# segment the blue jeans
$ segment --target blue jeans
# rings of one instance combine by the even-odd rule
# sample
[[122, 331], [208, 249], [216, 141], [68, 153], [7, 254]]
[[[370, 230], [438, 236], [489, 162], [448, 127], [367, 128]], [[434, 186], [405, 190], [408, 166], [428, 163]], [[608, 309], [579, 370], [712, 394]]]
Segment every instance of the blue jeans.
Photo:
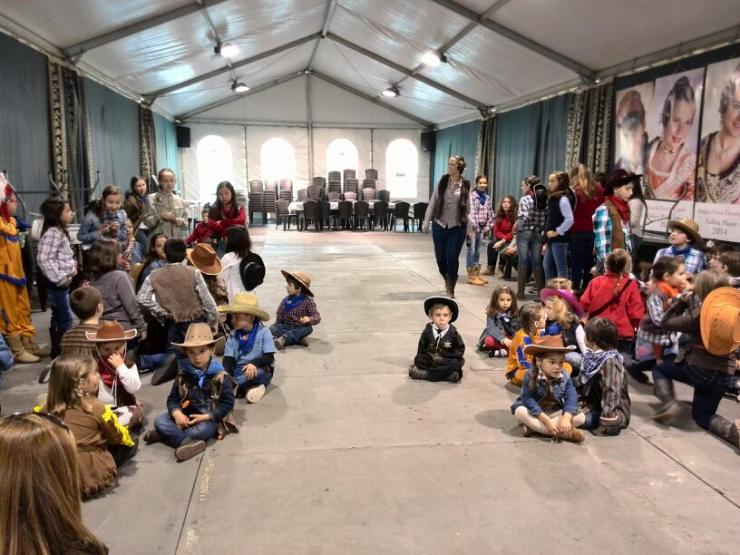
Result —
[[310, 325], [295, 327], [291, 327], [280, 323], [276, 323], [269, 327], [271, 332], [274, 337], [284, 337], [286, 346], [297, 344], [302, 339], [312, 333], [313, 329]]
[[436, 223], [432, 223], [432, 235], [438, 269], [441, 275], [446, 279], [456, 280], [458, 276], [459, 266], [459, 258], [466, 235], [466, 227], [461, 225], [450, 228], [444, 228]]
[[480, 249], [482, 241], [482, 234], [477, 232], [470, 241], [470, 243], [467, 248], [466, 266], [470, 267], [477, 266], [480, 262]]
[[570, 242], [571, 266], [573, 289], [579, 291], [584, 290], [592, 277], [590, 271], [594, 264], [594, 241], [593, 232], [579, 232], [571, 233]]
[[140, 229], [136, 235], [136, 245], [134, 253], [133, 262], [135, 263], [139, 263], [143, 262], [144, 258], [146, 257], [148, 245], [148, 236], [146, 230]]
[[155, 354], [141, 355], [138, 357], [139, 371], [148, 370], [152, 369], [157, 368], [163, 364], [166, 356], [164, 353], [157, 353]]
[[[653, 379], [656, 387], [656, 391], [660, 390], [659, 381], [666, 381], [675, 380], [685, 383], [694, 387], [694, 394], [692, 402], [692, 417], [699, 426], [705, 429], [709, 429], [710, 423], [715, 415], [720, 402], [724, 394], [733, 383], [734, 377], [727, 373], [694, 367], [685, 362], [677, 363], [673, 360], [667, 360], [653, 369]], [[671, 399], [660, 399], [664, 402]]]
[[545, 279], [549, 280], [556, 277], [568, 278], [569, 274], [568, 269], [568, 242], [556, 242], [548, 243], [544, 259], [544, 267]]
[[531, 271], [534, 275], [538, 290], [544, 287], [544, 277], [542, 269], [542, 252], [543, 238], [540, 232], [529, 230], [524, 230], [517, 233], [518, 270], [517, 271], [518, 275], [528, 276]]
[[217, 434], [219, 423], [210, 421], [202, 422], [190, 427], [183, 429], [178, 428], [176, 424], [168, 412], [162, 412], [155, 419], [154, 426], [164, 443], [174, 448], [179, 447], [182, 442], [188, 438], [199, 440], [207, 441], [212, 438]]
[[46, 290], [51, 308], [51, 314], [50, 327], [62, 334], [72, 327], [73, 319], [69, 302], [69, 287], [60, 287], [50, 282], [48, 279], [44, 278], [44, 286]]
[[248, 389], [257, 386], [262, 385], [266, 386], [270, 384], [273, 377], [273, 371], [270, 371], [263, 368], [258, 368], [253, 379], [247, 379], [246, 374], [239, 368], [235, 368], [233, 378], [237, 385], [236, 394], [239, 397], [244, 395]]

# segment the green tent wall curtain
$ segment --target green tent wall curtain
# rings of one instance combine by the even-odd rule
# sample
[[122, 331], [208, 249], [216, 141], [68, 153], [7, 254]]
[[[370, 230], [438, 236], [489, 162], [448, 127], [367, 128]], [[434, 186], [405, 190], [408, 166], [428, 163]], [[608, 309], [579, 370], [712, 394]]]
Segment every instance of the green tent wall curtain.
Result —
[[179, 163], [176, 134], [176, 127], [175, 123], [155, 113], [154, 116], [155, 141], [156, 145], [156, 169], [155, 173], [161, 169], [166, 168], [172, 169], [179, 176]]
[[442, 176], [447, 173], [447, 164], [450, 156], [460, 154], [466, 159], [467, 167], [463, 175], [472, 181], [475, 179], [477, 166], [477, 154], [480, 135], [481, 121], [475, 121], [439, 130], [436, 133], [436, 143], [433, 182], [430, 191], [436, 186]]

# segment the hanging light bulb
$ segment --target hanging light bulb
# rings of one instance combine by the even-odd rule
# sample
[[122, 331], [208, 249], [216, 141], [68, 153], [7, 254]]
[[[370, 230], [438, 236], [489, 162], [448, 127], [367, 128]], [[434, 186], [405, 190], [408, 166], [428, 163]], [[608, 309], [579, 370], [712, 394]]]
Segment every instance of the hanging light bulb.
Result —
[[220, 53], [222, 57], [229, 58], [233, 58], [237, 56], [239, 52], [239, 47], [232, 43], [226, 43], [220, 46]]
[[245, 83], [241, 82], [234, 81], [231, 86], [231, 90], [236, 93], [239, 94], [244, 93], [250, 90], [249, 85], [248, 87]]
[[394, 86], [384, 90], [379, 93], [384, 97], [389, 98], [393, 98], [399, 96], [400, 92], [398, 88]]

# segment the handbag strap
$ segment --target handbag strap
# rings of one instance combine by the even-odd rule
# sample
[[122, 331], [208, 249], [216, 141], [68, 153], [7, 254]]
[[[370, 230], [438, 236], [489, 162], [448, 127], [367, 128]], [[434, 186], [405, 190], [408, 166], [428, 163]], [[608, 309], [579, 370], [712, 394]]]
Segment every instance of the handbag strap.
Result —
[[634, 280], [630, 277], [626, 282], [624, 286], [617, 292], [615, 292], [613, 297], [603, 305], [597, 309], [589, 312], [589, 319], [597, 316], [608, 308], [617, 301], [618, 301], [622, 294], [626, 289]]

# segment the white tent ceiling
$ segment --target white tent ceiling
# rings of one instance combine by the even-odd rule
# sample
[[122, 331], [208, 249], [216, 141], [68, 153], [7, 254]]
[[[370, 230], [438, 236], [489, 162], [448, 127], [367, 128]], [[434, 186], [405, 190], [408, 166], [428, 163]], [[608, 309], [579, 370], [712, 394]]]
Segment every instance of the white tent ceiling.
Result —
[[[230, 101], [245, 103], [230, 89], [233, 81], [242, 81], [259, 91], [271, 86], [281, 86], [305, 70], [315, 70], [327, 81], [403, 111], [414, 120], [442, 124], [474, 118], [489, 105], [502, 107], [599, 78], [603, 78], [696, 48], [704, 48], [737, 39], [740, 14], [738, 0], [714, 0], [708, 4], [695, 0], [403, 0], [147, 0], [116, 2], [103, 0], [6, 0], [0, 7], [0, 27], [56, 54], [66, 56], [127, 92], [154, 102], [154, 108], [170, 115], [196, 117]], [[228, 64], [212, 51], [217, 40], [237, 44], [240, 54]], [[445, 54], [448, 61], [433, 69], [421, 64], [422, 56], [429, 51]], [[401, 90], [398, 99], [378, 99], [379, 91], [395, 85]]]

